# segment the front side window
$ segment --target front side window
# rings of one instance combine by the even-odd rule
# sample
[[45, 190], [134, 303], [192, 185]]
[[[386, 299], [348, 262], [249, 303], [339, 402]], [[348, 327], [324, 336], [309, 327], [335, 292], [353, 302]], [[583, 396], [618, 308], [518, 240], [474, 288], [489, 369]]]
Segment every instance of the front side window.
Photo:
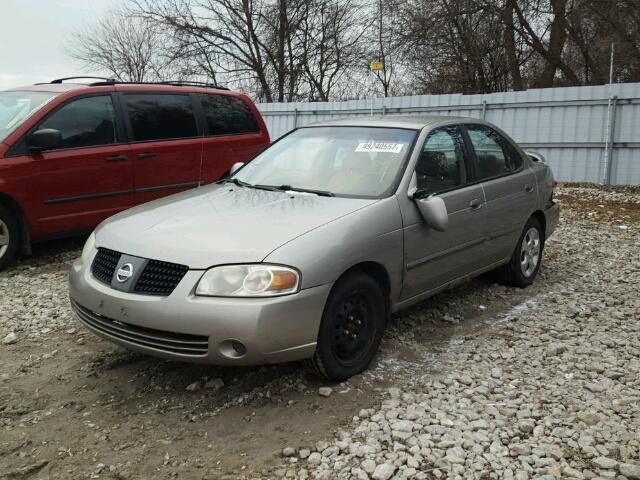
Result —
[[455, 126], [450, 126], [435, 130], [429, 134], [424, 144], [416, 166], [417, 187], [419, 191], [430, 194], [451, 189], [464, 184], [466, 178], [464, 144], [459, 128]]
[[71, 101], [56, 110], [39, 125], [36, 129], [54, 129], [60, 131], [62, 139], [61, 145], [55, 149], [78, 148], [113, 144], [121, 141], [118, 131], [115, 111], [110, 95], [105, 95], [81, 98]]
[[189, 138], [198, 136], [195, 117], [189, 95], [175, 94], [124, 94], [125, 101], [132, 128], [134, 141], [144, 141]]
[[218, 135], [229, 135], [260, 132], [259, 125], [248, 106], [240, 99], [228, 96], [218, 95], [202, 95], [201, 100], [202, 106], [208, 128], [208, 134], [213, 136]]
[[478, 180], [495, 177], [517, 170], [522, 165], [522, 160], [514, 149], [510, 147], [506, 141], [500, 134], [490, 127], [483, 125], [468, 125], [467, 131], [476, 155]]
[[358, 127], [336, 127], [300, 128], [265, 150], [236, 174], [233, 178], [252, 185], [318, 190], [340, 196], [351, 196], [371, 198], [379, 198], [389, 193], [404, 168], [405, 161], [415, 139], [416, 131], [392, 128]]
[[0, 142], [4, 141], [7, 137], [36, 112], [58, 95], [57, 93], [47, 92], [17, 91], [8, 91], [4, 92], [0, 92]]

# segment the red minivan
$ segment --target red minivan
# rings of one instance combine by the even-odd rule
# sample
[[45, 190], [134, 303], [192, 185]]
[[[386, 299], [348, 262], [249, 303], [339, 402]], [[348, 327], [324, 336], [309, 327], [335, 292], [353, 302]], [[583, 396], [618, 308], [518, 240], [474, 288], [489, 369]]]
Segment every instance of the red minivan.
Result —
[[0, 270], [8, 265], [20, 247], [28, 253], [32, 242], [90, 231], [104, 219], [126, 208], [180, 191], [216, 181], [228, 173], [234, 162], [246, 162], [269, 145], [269, 135], [257, 108], [247, 96], [211, 85], [192, 82], [170, 82], [159, 84], [126, 83], [105, 79], [90, 84], [64, 83], [72, 78], [0, 92]]

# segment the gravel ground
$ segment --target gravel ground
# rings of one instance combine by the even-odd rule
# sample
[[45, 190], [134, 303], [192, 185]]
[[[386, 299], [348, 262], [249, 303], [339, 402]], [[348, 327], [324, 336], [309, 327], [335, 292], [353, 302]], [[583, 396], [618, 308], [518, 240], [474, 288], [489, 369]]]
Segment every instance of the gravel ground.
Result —
[[524, 290], [507, 289], [482, 277], [394, 316], [383, 341], [382, 350], [370, 370], [340, 385], [325, 384], [307, 375], [298, 364], [241, 369], [187, 365], [153, 359], [123, 350], [88, 334], [73, 319], [67, 304], [66, 271], [81, 247], [81, 239], [40, 245], [34, 256], [0, 274], [0, 478], [282, 478], [479, 478], [591, 478], [640, 479], [640, 322], [638, 231], [640, 227], [640, 189], [604, 189], [582, 185], [561, 187], [559, 196], [564, 207], [561, 226], [548, 244], [537, 283]]

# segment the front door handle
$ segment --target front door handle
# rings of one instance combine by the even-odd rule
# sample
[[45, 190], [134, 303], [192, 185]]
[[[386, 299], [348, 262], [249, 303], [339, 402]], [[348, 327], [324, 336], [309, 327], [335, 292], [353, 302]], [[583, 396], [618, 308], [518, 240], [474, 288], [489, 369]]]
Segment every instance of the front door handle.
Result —
[[482, 200], [475, 198], [477, 199], [472, 199], [469, 204], [469, 206], [472, 210], [476, 210], [481, 208], [483, 204]]
[[524, 188], [525, 190], [525, 192], [529, 193], [533, 192], [534, 188], [533, 186], [529, 184], [525, 184]]
[[129, 160], [128, 159], [127, 155], [113, 155], [107, 157], [106, 160], [112, 162], [125, 161]]
[[138, 153], [137, 156], [138, 159], [148, 159], [153, 158], [157, 156], [157, 154], [153, 152], [144, 152], [142, 153]]

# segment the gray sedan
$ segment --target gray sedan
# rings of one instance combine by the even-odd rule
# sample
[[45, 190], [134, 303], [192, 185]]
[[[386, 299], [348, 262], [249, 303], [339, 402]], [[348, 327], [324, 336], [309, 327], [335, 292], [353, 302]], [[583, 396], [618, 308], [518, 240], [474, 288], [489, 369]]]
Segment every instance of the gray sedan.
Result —
[[300, 128], [280, 139], [246, 165], [237, 165], [229, 178], [217, 184], [182, 193], [130, 209], [103, 222], [90, 237], [70, 273], [70, 302], [80, 321], [95, 334], [125, 347], [165, 358], [200, 363], [243, 365], [302, 360], [320, 376], [338, 381], [364, 370], [376, 353], [389, 315], [469, 278], [492, 270], [503, 283], [523, 288], [533, 282], [540, 267], [545, 241], [558, 224], [559, 208], [553, 198], [553, 175], [541, 156], [525, 154], [502, 130], [477, 119], [446, 117], [389, 117], [381, 119], [350, 119]]

